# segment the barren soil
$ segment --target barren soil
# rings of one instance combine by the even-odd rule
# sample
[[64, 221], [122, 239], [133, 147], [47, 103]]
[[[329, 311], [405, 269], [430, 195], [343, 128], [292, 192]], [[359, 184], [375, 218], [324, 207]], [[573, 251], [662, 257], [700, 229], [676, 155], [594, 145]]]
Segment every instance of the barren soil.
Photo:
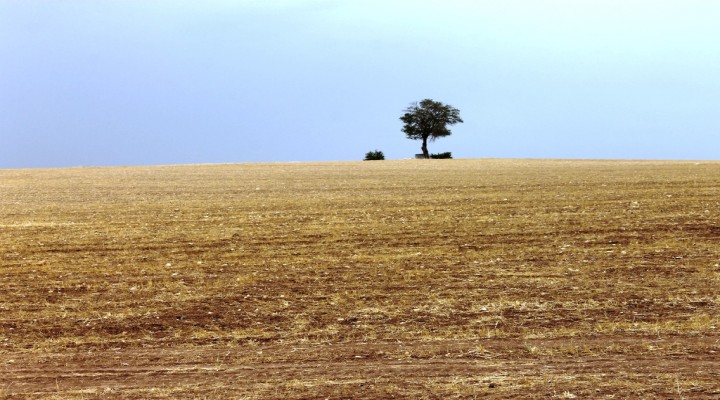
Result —
[[0, 397], [73, 399], [284, 398], [607, 398], [720, 399], [720, 162], [512, 160], [408, 160], [373, 162], [252, 164], [16, 170], [0, 170]]

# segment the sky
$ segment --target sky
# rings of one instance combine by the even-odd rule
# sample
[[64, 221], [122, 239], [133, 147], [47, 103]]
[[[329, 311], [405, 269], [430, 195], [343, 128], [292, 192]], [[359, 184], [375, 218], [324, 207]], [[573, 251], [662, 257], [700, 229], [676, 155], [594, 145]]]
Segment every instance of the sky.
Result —
[[719, 159], [720, 139], [720, 0], [271, 0], [0, 0], [0, 168], [304, 161], [361, 160], [367, 151], [382, 150], [388, 159], [412, 158], [422, 143], [405, 138], [399, 118], [411, 103], [429, 98], [458, 108], [465, 123], [452, 126], [452, 136], [429, 143], [430, 153], [451, 151], [455, 158], [516, 158]]

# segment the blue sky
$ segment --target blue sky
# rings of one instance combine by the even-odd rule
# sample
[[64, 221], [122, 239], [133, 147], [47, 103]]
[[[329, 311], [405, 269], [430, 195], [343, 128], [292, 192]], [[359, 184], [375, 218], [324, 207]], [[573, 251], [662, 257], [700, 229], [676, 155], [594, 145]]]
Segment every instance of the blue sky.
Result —
[[0, 168], [363, 159], [365, 152], [379, 148], [389, 158], [407, 158], [420, 151], [420, 143], [404, 138], [399, 117], [411, 102], [429, 98], [458, 107], [465, 122], [452, 128], [454, 135], [429, 144], [431, 152], [452, 151], [456, 158], [496, 157], [678, 159], [718, 159], [720, 135], [720, 0], [238, 0], [193, 1], [173, 0], [0, 0]]

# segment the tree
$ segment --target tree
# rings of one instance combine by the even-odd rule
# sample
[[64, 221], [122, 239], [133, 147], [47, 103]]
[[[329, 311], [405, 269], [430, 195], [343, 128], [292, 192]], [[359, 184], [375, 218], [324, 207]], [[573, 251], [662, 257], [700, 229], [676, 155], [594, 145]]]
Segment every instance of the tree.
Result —
[[430, 99], [425, 99], [421, 101], [413, 103], [405, 110], [405, 114], [400, 118], [404, 123], [402, 130], [407, 136], [407, 138], [415, 140], [422, 140], [422, 151], [425, 158], [430, 158], [427, 146], [428, 139], [433, 141], [440, 137], [448, 136], [452, 133], [446, 126], [464, 122], [459, 115], [459, 110], [449, 105], [434, 101]]

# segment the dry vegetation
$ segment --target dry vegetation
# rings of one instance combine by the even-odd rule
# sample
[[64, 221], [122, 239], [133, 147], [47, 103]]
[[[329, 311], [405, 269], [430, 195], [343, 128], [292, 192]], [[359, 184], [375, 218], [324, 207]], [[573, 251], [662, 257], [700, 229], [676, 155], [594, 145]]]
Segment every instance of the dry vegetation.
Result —
[[0, 397], [76, 399], [275, 398], [720, 398], [720, 162], [541, 161], [537, 160], [409, 160], [378, 162], [267, 164], [35, 170], [0, 170]]

